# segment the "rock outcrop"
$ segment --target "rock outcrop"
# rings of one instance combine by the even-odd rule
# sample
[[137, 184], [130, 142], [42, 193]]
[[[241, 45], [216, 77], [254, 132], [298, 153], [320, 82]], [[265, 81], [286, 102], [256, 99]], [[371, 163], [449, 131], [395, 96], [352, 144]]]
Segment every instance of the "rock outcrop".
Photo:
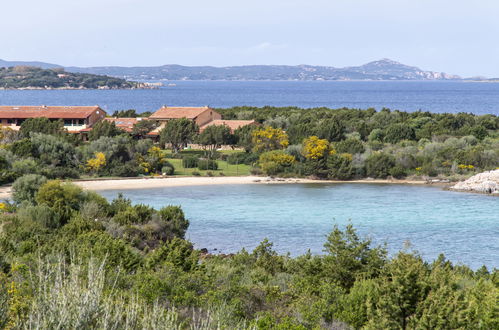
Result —
[[452, 190], [465, 191], [485, 193], [490, 194], [499, 195], [499, 169], [491, 171], [485, 172], [475, 175], [464, 181], [458, 183], [451, 188]]

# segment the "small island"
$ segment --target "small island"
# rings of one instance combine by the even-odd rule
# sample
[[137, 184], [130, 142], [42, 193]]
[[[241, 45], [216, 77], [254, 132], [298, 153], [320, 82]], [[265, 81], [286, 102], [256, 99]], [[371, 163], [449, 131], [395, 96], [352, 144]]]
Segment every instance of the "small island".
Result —
[[151, 88], [149, 85], [108, 76], [82, 73], [75, 73], [67, 72], [62, 68], [44, 69], [36, 67], [26, 66], [17, 66], [13, 67], [6, 67], [0, 68], [0, 89], [124, 89], [147, 88]]

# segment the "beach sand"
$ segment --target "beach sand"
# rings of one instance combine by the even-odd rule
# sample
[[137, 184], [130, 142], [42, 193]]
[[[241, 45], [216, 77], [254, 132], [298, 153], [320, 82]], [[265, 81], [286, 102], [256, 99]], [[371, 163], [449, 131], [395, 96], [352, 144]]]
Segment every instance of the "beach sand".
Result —
[[[418, 180], [392, 180], [368, 179], [347, 181], [317, 180], [297, 178], [286, 179], [251, 176], [239, 176], [237, 177], [178, 177], [156, 178], [135, 178], [113, 179], [82, 180], [74, 181], [74, 183], [85, 189], [96, 191], [103, 190], [117, 190], [140, 189], [169, 187], [226, 184], [283, 184], [306, 183], [362, 183], [385, 184], [426, 184], [426, 181]], [[0, 188], [0, 200], [9, 198], [11, 193], [11, 186], [4, 186]]]

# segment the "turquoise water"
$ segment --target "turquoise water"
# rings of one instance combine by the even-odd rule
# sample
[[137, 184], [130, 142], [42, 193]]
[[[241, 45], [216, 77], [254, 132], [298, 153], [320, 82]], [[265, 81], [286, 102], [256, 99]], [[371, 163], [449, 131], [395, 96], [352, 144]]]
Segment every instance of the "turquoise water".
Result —
[[[408, 246], [417, 251], [427, 260], [432, 260], [441, 253], [454, 262], [459, 262], [477, 268], [484, 264], [488, 267], [499, 267], [499, 198], [483, 195], [445, 191], [437, 187], [400, 185], [346, 183], [342, 184], [222, 185], [161, 188], [123, 191], [125, 196], [132, 199], [134, 203], [143, 203], [159, 208], [165, 205], [181, 205], [191, 223], [187, 236], [198, 248], [206, 248], [212, 252], [230, 253], [244, 248], [252, 250], [264, 237], [272, 241], [276, 250], [281, 253], [304, 254], [309, 248], [312, 253], [321, 253], [326, 236], [335, 224], [343, 226], [351, 222], [362, 235], [368, 235], [377, 243], [387, 243], [389, 252], [394, 253]], [[114, 198], [119, 192], [114, 190], [101, 192], [106, 198]]]

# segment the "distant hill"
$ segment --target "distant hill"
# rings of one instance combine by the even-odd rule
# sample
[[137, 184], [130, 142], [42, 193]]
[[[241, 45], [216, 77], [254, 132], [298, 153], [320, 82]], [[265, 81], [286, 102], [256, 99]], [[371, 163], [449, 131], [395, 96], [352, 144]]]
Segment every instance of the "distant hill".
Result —
[[3, 89], [121, 89], [142, 88], [142, 84], [132, 82], [119, 78], [99, 75], [78, 73], [67, 72], [62, 68], [48, 69], [44, 69], [36, 67], [24, 66], [17, 66], [15, 67], [0, 67], [0, 88]]
[[116, 66], [83, 68], [79, 67], [67, 67], [67, 71], [84, 73], [101, 74], [136, 80], [454, 80], [462, 79], [458, 76], [439, 72], [425, 71], [413, 66], [409, 66], [387, 59], [383, 59], [359, 66], [340, 68], [325, 66], [300, 65], [296, 66], [276, 65], [256, 65], [223, 67], [167, 65], [152, 67], [120, 67]]
[[7, 61], [0, 59], [0, 67], [4, 67], [25, 66], [38, 67], [40, 68], [47, 69], [62, 68], [62, 66], [55, 64], [48, 63], [35, 61]]
[[[111, 76], [129, 80], [153, 81], [158, 80], [462, 80], [460, 76], [434, 71], [426, 71], [414, 66], [410, 66], [388, 59], [382, 59], [362, 65], [340, 68], [328, 66], [299, 65], [295, 66], [283, 65], [254, 65], [219, 67], [207, 66], [185, 66], [173, 64], [160, 66], [142, 67], [101, 66], [97, 67], [65, 67], [66, 72], [82, 73]], [[21, 65], [36, 66], [47, 69], [62, 68], [60, 65], [41, 62], [31, 62], [9, 61], [0, 60], [0, 67], [16, 66]], [[472, 81], [493, 81], [486, 78], [466, 78]]]

